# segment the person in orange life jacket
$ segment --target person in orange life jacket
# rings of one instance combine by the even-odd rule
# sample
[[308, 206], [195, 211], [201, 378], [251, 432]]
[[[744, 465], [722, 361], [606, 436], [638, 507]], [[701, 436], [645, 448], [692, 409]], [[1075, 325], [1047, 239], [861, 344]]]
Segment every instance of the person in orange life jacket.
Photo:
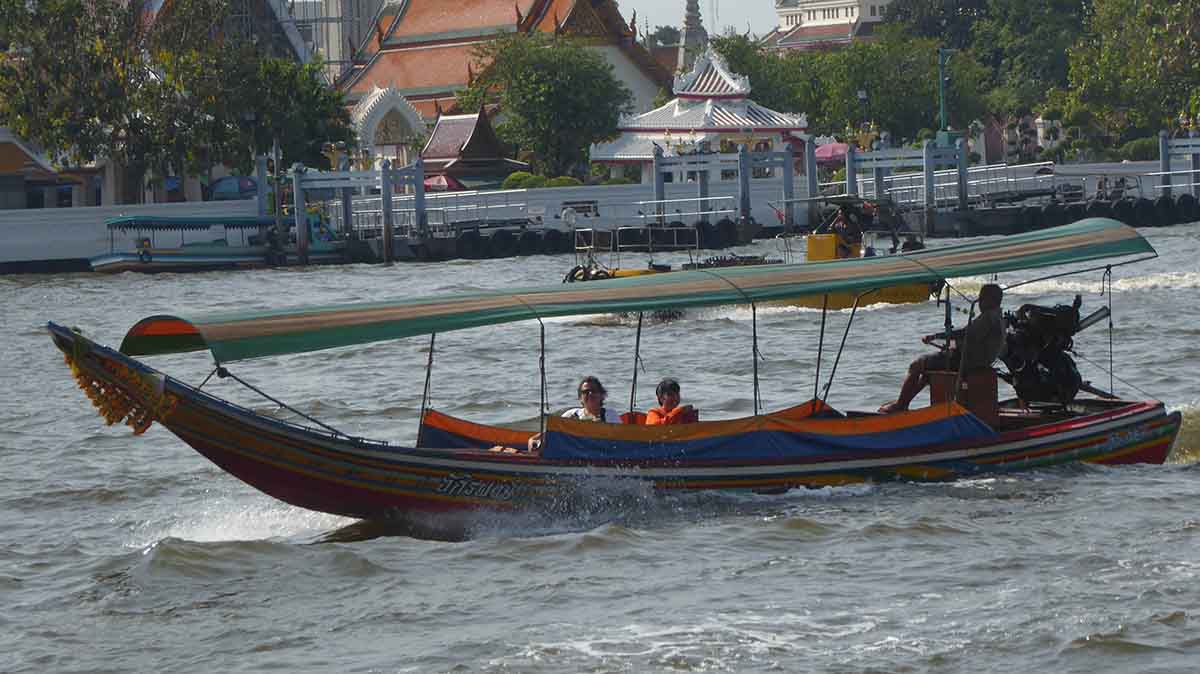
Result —
[[[569, 409], [562, 414], [563, 417], [579, 420], [609, 423], [620, 423], [619, 414], [613, 409], [605, 408], [606, 390], [596, 376], [588, 376], [581, 381], [578, 387], [578, 395], [581, 407]], [[528, 449], [532, 451], [540, 449], [543, 436], [539, 433], [528, 440]]]
[[680, 405], [681, 396], [679, 383], [671, 378], [665, 378], [657, 385], [656, 394], [660, 407], [651, 409], [647, 413], [645, 423], [649, 425], [657, 425], [691, 423], [698, 421], [698, 414], [692, 405]]

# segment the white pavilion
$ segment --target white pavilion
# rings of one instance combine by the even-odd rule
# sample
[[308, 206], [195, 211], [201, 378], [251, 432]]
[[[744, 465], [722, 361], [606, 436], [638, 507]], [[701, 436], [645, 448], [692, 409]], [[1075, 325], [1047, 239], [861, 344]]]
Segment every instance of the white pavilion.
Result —
[[[748, 98], [751, 88], [747, 77], [731, 72], [721, 56], [709, 46], [695, 61], [690, 72], [676, 76], [673, 85], [674, 99], [662, 106], [637, 116], [624, 118], [619, 129], [622, 135], [610, 142], [595, 144], [590, 148], [590, 161], [609, 165], [612, 177], [621, 177], [627, 165], [640, 165], [642, 183], [652, 182], [651, 169], [655, 147], [661, 147], [666, 157], [690, 154], [736, 153], [738, 145], [744, 144], [752, 150], [762, 151], [782, 148], [784, 144], [795, 141], [798, 151], [802, 135], [807, 132], [807, 116], [778, 112], [762, 106]], [[723, 172], [721, 180], [736, 179], [736, 172]], [[668, 181], [684, 181], [684, 175], [668, 176]]]

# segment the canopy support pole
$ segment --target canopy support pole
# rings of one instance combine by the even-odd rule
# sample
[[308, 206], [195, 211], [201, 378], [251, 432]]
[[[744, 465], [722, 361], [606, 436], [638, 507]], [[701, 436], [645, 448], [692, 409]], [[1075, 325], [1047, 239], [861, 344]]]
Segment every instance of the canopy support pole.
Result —
[[833, 380], [842, 355], [847, 338], [858, 308], [861, 298], [875, 292], [879, 289], [872, 289], [856, 295], [852, 310], [845, 329], [840, 345], [821, 399], [821, 405], [824, 409]]
[[539, 424], [540, 428], [539, 432], [544, 435], [546, 428], [547, 402], [547, 390], [545, 360], [545, 327], [543, 322], [539, 316], [538, 318], [540, 329], [540, 355], [539, 359], [540, 379], [540, 395]]
[[1109, 360], [1109, 369], [1110, 381], [1109, 394], [1115, 394], [1114, 377], [1113, 334], [1112, 303], [1112, 267], [1108, 266], [1105, 270], [1102, 282], [1102, 287], [1106, 286], [1109, 313], [1108, 318]]
[[640, 360], [640, 339], [642, 331], [644, 313], [639, 311], [635, 342], [635, 352], [632, 381], [630, 395], [630, 406], [629, 410], [632, 414], [636, 407], [636, 390], [638, 374], [638, 367]]
[[431, 372], [435, 349], [436, 333], [431, 333], [425, 380], [420, 411], [417, 444], [418, 447], [422, 446], [421, 435], [424, 425], [423, 423], [429, 399], [431, 386]]
[[758, 362], [759, 354], [757, 338], [757, 329], [756, 306], [752, 300], [751, 304], [752, 312], [752, 329], [753, 351], [753, 389], [754, 415], [758, 417], [760, 406], [760, 390], [759, 383]]
[[828, 303], [828, 294], [824, 294], [823, 298], [822, 311], [816, 363], [814, 382], [814, 390], [811, 414], [815, 414], [817, 410], [817, 401], [819, 397], [819, 392], [820, 370], [822, 360], [823, 342], [825, 331]]

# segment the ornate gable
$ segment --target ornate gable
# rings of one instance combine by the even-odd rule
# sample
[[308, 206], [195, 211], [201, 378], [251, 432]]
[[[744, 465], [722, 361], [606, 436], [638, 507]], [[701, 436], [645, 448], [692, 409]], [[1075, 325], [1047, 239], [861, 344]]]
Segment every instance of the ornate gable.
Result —
[[695, 61], [690, 72], [675, 77], [673, 91], [678, 97], [703, 98], [735, 98], [748, 96], [751, 90], [748, 77], [732, 72], [719, 54], [710, 45]]

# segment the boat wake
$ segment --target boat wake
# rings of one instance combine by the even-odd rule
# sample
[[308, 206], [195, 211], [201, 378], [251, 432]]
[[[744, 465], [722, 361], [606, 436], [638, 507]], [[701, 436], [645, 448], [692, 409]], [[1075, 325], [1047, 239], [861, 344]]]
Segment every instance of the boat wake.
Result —
[[1174, 446], [1168, 458], [1168, 463], [1177, 464], [1191, 464], [1200, 463], [1200, 404], [1195, 403], [1179, 408], [1182, 415], [1182, 423]]

